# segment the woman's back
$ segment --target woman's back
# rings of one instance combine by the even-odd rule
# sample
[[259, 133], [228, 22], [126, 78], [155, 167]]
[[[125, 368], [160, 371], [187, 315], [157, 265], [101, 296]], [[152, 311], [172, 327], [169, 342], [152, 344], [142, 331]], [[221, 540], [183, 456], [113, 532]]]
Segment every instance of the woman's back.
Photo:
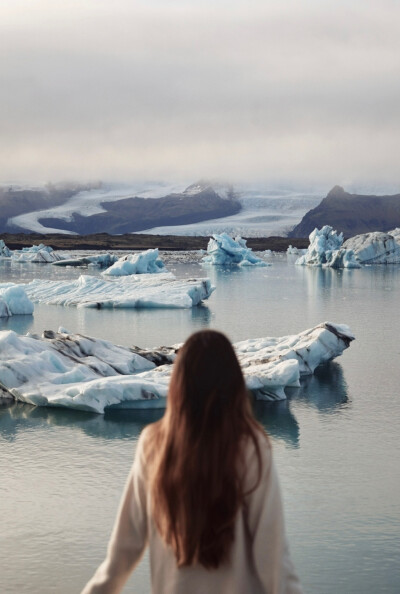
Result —
[[218, 332], [207, 330], [193, 334], [181, 349], [175, 362], [169, 388], [166, 413], [160, 421], [146, 428], [141, 435], [110, 542], [106, 559], [84, 590], [84, 593], [118, 593], [149, 543], [152, 586], [153, 593], [223, 594], [268, 592], [273, 593], [297, 593], [301, 590], [287, 551], [280, 491], [268, 437], [253, 416], [241, 369], [232, 346], [226, 337]]

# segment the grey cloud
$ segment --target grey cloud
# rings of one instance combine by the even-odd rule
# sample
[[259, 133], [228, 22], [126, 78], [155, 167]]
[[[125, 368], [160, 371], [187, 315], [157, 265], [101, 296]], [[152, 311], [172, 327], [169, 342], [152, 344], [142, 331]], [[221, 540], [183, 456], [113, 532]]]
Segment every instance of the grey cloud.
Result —
[[[188, 2], [138, 4], [119, 0], [112, 4], [105, 2], [65, 3], [69, 10], [43, 0], [34, 4], [17, 0], [1, 18], [0, 31], [4, 50], [0, 62], [0, 164], [3, 178], [39, 179], [134, 178], [218, 176], [235, 179], [286, 177], [339, 182], [356, 178], [398, 182], [397, 156], [400, 149], [400, 78], [400, 7], [391, 0], [334, 2], [234, 2], [230, 8], [223, 2], [192, 5]], [[24, 6], [26, 11], [18, 15], [14, 7]]]

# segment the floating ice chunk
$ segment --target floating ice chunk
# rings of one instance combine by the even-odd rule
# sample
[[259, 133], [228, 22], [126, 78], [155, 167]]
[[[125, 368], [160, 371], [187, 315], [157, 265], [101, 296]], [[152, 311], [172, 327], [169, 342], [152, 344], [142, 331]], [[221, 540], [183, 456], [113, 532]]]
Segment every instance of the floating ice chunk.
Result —
[[304, 255], [307, 251], [307, 249], [300, 249], [291, 245], [289, 245], [286, 251], [287, 255]]
[[159, 257], [158, 249], [149, 249], [140, 253], [127, 255], [123, 256], [109, 268], [103, 272], [104, 275], [117, 276], [123, 276], [137, 274], [159, 273], [165, 271], [164, 263], [162, 261]]
[[4, 284], [0, 284], [0, 299], [7, 305], [6, 309], [3, 305], [1, 308], [2, 313], [0, 317], [6, 317], [7, 308], [10, 313], [7, 315], [31, 315], [34, 310], [33, 304], [28, 297], [22, 285], [14, 285], [10, 283], [6, 283]]
[[400, 263], [400, 229], [395, 229], [387, 233], [379, 232], [372, 232], [358, 235], [351, 238], [346, 241], [343, 246], [354, 251], [356, 259], [362, 264], [395, 264]]
[[41, 280], [37, 279], [24, 286], [29, 297], [35, 302], [50, 304], [102, 309], [103, 308], [190, 308], [209, 298], [214, 289], [209, 279], [200, 279], [178, 280], [171, 273], [163, 273], [159, 274], [135, 275], [108, 279], [85, 275], [81, 275], [78, 279], [58, 281]]
[[337, 234], [332, 227], [326, 225], [320, 230], [316, 228], [309, 236], [310, 244], [305, 254], [296, 260], [296, 265], [319, 266], [337, 268], [360, 268], [360, 264], [358, 263], [352, 250], [342, 248], [343, 240], [343, 233]]
[[49, 263], [53, 263], [62, 259], [62, 256], [56, 253], [50, 246], [45, 246], [44, 244], [40, 244], [27, 248], [23, 248], [20, 250], [15, 250], [12, 254], [12, 259], [15, 261], [20, 262]]
[[101, 268], [107, 268], [111, 266], [118, 261], [118, 257], [114, 255], [107, 253], [103, 253], [105, 254], [92, 255], [75, 258], [68, 258], [57, 261], [53, 263], [56, 266], [66, 267], [69, 266], [95, 266]]
[[8, 258], [12, 256], [12, 252], [11, 251], [7, 246], [4, 241], [4, 240], [1, 239], [0, 242], [0, 257], [4, 257]]
[[241, 266], [269, 266], [271, 265], [255, 255], [250, 248], [246, 247], [246, 241], [240, 237], [232, 238], [225, 232], [220, 234], [215, 234], [210, 239], [207, 248], [207, 256], [203, 257], [203, 262], [215, 265], [230, 265], [235, 264]]
[[[59, 406], [102, 413], [106, 407], [128, 408], [164, 407], [173, 363], [179, 346], [149, 350], [117, 346], [107, 341], [79, 335], [46, 331], [41, 339], [34, 336], [19, 336], [11, 331], [2, 331], [0, 335], [0, 383], [3, 395], [38, 406]], [[277, 338], [261, 338], [242, 341], [234, 345], [243, 369], [247, 387], [252, 390], [258, 399], [277, 400], [286, 398], [284, 387], [298, 386], [302, 375], [312, 374], [317, 365], [340, 355], [355, 337], [347, 326], [327, 322], [299, 334]]]

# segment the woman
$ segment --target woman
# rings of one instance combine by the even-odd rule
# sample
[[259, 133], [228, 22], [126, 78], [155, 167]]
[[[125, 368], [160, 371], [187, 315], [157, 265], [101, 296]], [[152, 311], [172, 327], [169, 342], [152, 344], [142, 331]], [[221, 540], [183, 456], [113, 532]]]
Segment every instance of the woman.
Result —
[[253, 417], [241, 369], [231, 344], [223, 334], [209, 329], [193, 334], [182, 347], [175, 362], [169, 389], [166, 412], [162, 420], [145, 428], [139, 440], [134, 463], [128, 478], [109, 545], [107, 557], [81, 594], [119, 593], [149, 543], [152, 591], [156, 594], [246, 594], [271, 593], [300, 594], [301, 587], [290, 559], [285, 539], [282, 505], [278, 481], [269, 441], [262, 428]]

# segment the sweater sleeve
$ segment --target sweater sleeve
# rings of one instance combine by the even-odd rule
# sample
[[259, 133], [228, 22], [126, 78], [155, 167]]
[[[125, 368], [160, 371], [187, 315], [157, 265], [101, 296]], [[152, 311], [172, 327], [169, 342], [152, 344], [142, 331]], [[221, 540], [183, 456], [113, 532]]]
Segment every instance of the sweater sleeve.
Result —
[[268, 447], [268, 457], [265, 456], [265, 452], [261, 452], [263, 465], [260, 481], [257, 487], [249, 497], [248, 508], [248, 518], [249, 528], [252, 544], [253, 559], [256, 572], [267, 594], [302, 594], [302, 589], [295, 569], [290, 557], [285, 531], [283, 509], [279, 481], [271, 450]]
[[140, 560], [147, 543], [147, 527], [146, 496], [143, 477], [142, 464], [142, 438], [138, 444], [134, 462], [127, 480], [109, 543], [106, 557], [92, 578], [83, 589], [82, 594], [116, 594], [121, 591], [131, 572]]

